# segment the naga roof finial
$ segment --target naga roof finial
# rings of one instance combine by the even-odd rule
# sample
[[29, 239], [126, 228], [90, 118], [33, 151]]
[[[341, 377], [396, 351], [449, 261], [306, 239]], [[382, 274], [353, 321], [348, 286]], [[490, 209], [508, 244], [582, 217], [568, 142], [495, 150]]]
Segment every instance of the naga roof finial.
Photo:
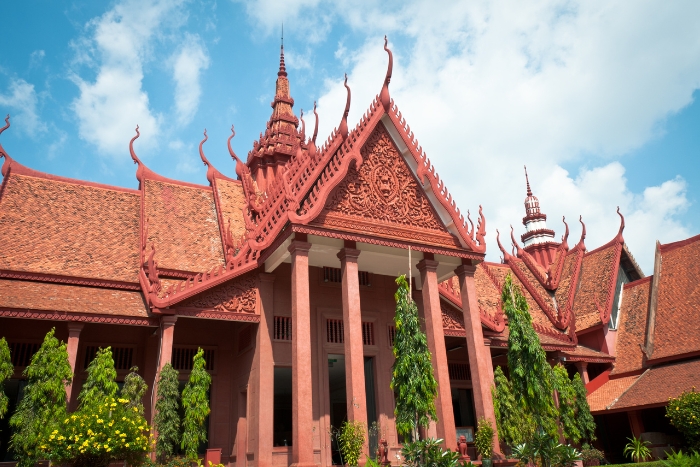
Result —
[[311, 157], [315, 156], [317, 150], [315, 142], [317, 137], [318, 131], [318, 121], [319, 123], [318, 115], [316, 111], [316, 101], [314, 101], [314, 110], [313, 110], [315, 117], [315, 125], [313, 135], [307, 146], [308, 152]]
[[245, 169], [244, 164], [237, 156], [233, 150], [231, 146], [231, 140], [235, 135], [234, 124], [231, 128], [232, 133], [230, 137], [228, 138], [227, 143], [228, 149], [230, 154], [232, 158], [236, 163], [236, 174], [240, 180]]
[[524, 166], [526, 179], [527, 192], [527, 196], [532, 196], [532, 193], [527, 172], [527, 170], [526, 166]]
[[583, 245], [583, 243], [586, 237], [586, 228], [585, 224], [582, 220], [582, 215], [580, 215], [580, 219], [579, 220], [582, 226], [582, 230], [581, 237], [579, 241], [579, 245]]
[[10, 115], [8, 114], [5, 119], [6, 125], [1, 128], [0, 129], [0, 134], [1, 134], [7, 129], [10, 127]]
[[305, 142], [305, 122], [303, 118], [304, 114], [303, 109], [300, 109], [300, 113], [301, 131], [300, 129], [301, 138], [302, 142]]
[[562, 216], [562, 221], [565, 225], [565, 233], [562, 238], [562, 243], [566, 242], [568, 240], [569, 232], [569, 227], [565, 220], [565, 216]]
[[142, 163], [134, 151], [133, 146], [134, 141], [140, 137], [139, 126], [137, 125], [135, 129], [136, 134], [130, 141], [129, 148], [131, 157], [135, 164], [142, 165]]
[[617, 213], [620, 217], [621, 218], [621, 222], [618, 234], [618, 236], [621, 240], [622, 237], [622, 234], [625, 227], [625, 221], [624, 217], [620, 211], [619, 205], [617, 208]]
[[210, 163], [206, 157], [203, 151], [203, 145], [208, 139], [207, 131], [204, 128], [204, 139], [200, 142], [199, 146], [199, 150], [200, 156], [205, 166], [207, 166], [207, 173], [206, 175], [208, 180], [212, 185], [216, 170]]
[[346, 73], [345, 76], [344, 85], [347, 90], [347, 97], [346, 104], [342, 120], [339, 127], [339, 132], [344, 141], [348, 135], [348, 129], [347, 118], [349, 114], [351, 99], [351, 92], [350, 88], [347, 83], [348, 78]]
[[385, 34], [384, 39], [384, 50], [388, 53], [389, 59], [387, 71], [385, 79], [380, 95], [380, 101], [386, 112], [388, 113], [390, 109], [391, 101], [388, 87], [391, 79], [393, 67], [393, 55], [391, 51], [387, 46], [388, 42], [387, 36]]

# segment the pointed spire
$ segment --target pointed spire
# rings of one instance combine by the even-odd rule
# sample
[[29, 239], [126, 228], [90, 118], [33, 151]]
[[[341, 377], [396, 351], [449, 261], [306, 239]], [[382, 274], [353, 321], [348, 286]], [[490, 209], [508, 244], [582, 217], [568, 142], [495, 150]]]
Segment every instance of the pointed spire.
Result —
[[346, 104], [342, 119], [338, 130], [344, 141], [349, 134], [348, 129], [347, 119], [349, 114], [351, 99], [351, 92], [350, 88], [347, 83], [347, 74], [345, 74], [344, 85], [347, 91], [347, 97]]
[[526, 179], [527, 193], [527, 195], [528, 197], [533, 195], [531, 189], [529, 182], [528, 173], [527, 175], [527, 170], [526, 166], [524, 166]]
[[380, 101], [386, 112], [388, 113], [390, 109], [391, 101], [388, 87], [391, 79], [393, 67], [393, 55], [391, 51], [387, 46], [388, 42], [387, 36], [385, 34], [384, 41], [384, 50], [388, 53], [389, 59], [387, 71], [384, 84], [380, 93]]
[[280, 57], [280, 63], [279, 67], [278, 76], [284, 76], [286, 77], [287, 75], [284, 58], [284, 53], [283, 36], [282, 38], [281, 48]]
[[5, 119], [6, 125], [1, 128], [0, 129], [0, 133], [1, 135], [4, 131], [10, 127], [10, 116], [8, 113]]
[[315, 142], [317, 137], [318, 129], [318, 121], [319, 123], [318, 115], [316, 109], [316, 101], [314, 101], [314, 110], [313, 110], [315, 117], [315, 125], [313, 135], [307, 146], [308, 152], [311, 157], [315, 156], [317, 150]]

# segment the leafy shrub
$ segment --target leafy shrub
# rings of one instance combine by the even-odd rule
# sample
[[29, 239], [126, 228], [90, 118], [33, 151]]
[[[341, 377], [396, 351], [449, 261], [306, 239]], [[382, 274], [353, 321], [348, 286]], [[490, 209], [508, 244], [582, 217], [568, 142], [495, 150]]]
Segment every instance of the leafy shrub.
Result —
[[585, 465], [597, 465], [604, 460], [604, 453], [586, 443], [583, 443], [581, 451], [581, 459]]
[[161, 463], [164, 463], [174, 455], [180, 439], [179, 394], [178, 371], [174, 369], [170, 363], [166, 363], [161, 371], [157, 386], [157, 399], [155, 407], [154, 429], [157, 434], [156, 449], [156, 456]]
[[403, 444], [402, 453], [405, 464], [409, 467], [421, 467], [425, 466], [436, 467], [457, 467], [459, 464], [459, 453], [452, 451], [443, 449], [441, 446], [443, 439], [427, 439]]
[[667, 460], [663, 461], [664, 467], [700, 467], [700, 454], [697, 452], [693, 452], [689, 455], [685, 454], [681, 451], [675, 452], [672, 451], [671, 453], [666, 452]]
[[350, 466], [357, 466], [365, 441], [365, 427], [362, 422], [354, 421], [345, 421], [341, 427], [338, 434], [338, 442], [341, 453], [346, 464]]
[[4, 418], [5, 414], [7, 413], [9, 401], [8, 397], [4, 393], [4, 382], [11, 377], [14, 371], [14, 368], [11, 361], [10, 350], [4, 337], [0, 339], [0, 419]]
[[516, 398], [513, 392], [511, 383], [505, 375], [501, 367], [497, 366], [494, 372], [494, 387], [492, 387], [492, 393], [494, 409], [497, 425], [499, 440], [510, 446], [515, 446], [523, 443], [532, 437], [535, 428], [533, 419], [522, 403], [522, 398]]
[[643, 441], [634, 437], [632, 438], [626, 438], [630, 441], [625, 447], [623, 452], [635, 462], [640, 462], [645, 460], [651, 457], [651, 452], [648, 446], [651, 443], [648, 441]]
[[106, 466], [112, 460], [126, 460], [131, 465], [138, 465], [150, 448], [149, 437], [149, 426], [136, 407], [130, 407], [127, 399], [105, 397], [102, 404], [88, 404], [66, 418], [43, 442], [41, 448], [48, 458], [57, 463], [72, 463], [75, 467]]
[[674, 426], [683, 434], [689, 446], [700, 451], [700, 393], [693, 388], [689, 391], [682, 393], [679, 397], [670, 399], [666, 411], [666, 415]]
[[143, 397], [148, 389], [148, 386], [144, 379], [138, 374], [138, 367], [132, 367], [129, 374], [125, 377], [123, 386], [120, 393], [121, 398], [129, 401], [129, 407], [133, 408], [137, 408], [138, 412], [143, 415], [144, 413]]
[[530, 464], [542, 467], [572, 467], [576, 461], [581, 460], [581, 453], [571, 446], [558, 443], [555, 438], [543, 432], [540, 432], [533, 437], [531, 441], [524, 443], [513, 448], [512, 453], [513, 457], [517, 458], [523, 464]]
[[477, 450], [482, 456], [483, 459], [490, 459], [493, 453], [493, 446], [494, 430], [490, 421], [483, 418], [478, 421], [478, 428], [474, 439], [474, 443]]
[[193, 358], [193, 366], [188, 382], [185, 387], [182, 394], [182, 404], [185, 411], [183, 423], [184, 430], [182, 437], [181, 446], [185, 451], [187, 457], [194, 460], [198, 458], [198, 450], [200, 443], [207, 441], [204, 423], [210, 412], [208, 394], [209, 389], [211, 382], [211, 377], [206, 370], [206, 363], [203, 350], [200, 347]]

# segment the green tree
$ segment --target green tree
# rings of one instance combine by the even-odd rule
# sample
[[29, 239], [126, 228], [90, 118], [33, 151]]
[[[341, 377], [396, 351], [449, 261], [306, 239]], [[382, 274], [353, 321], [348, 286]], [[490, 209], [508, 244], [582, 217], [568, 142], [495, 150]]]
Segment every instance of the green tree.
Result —
[[596, 439], [595, 433], [596, 427], [595, 421], [593, 415], [591, 414], [590, 407], [587, 401], [587, 391], [584, 383], [578, 372], [573, 377], [572, 383], [575, 394], [575, 404], [576, 418], [578, 429], [581, 435], [581, 439], [584, 440], [592, 441]]
[[0, 339], [0, 419], [4, 418], [4, 417], [7, 412], [9, 404], [9, 399], [4, 392], [4, 382], [11, 377], [14, 371], [14, 368], [11, 360], [10, 349], [4, 337]]
[[427, 427], [431, 419], [437, 422], [437, 416], [434, 400], [437, 396], [437, 382], [434, 378], [430, 352], [428, 347], [426, 335], [421, 331], [420, 322], [416, 305], [409, 295], [409, 286], [403, 274], [395, 280], [398, 286], [395, 298], [397, 304], [394, 320], [396, 330], [394, 340], [393, 352], [395, 360], [392, 370], [392, 379], [390, 387], [397, 394], [395, 413], [397, 430], [400, 434], [412, 436], [414, 440], [418, 439], [418, 426]]
[[674, 426], [682, 433], [685, 438], [689, 448], [700, 451], [700, 394], [694, 387], [675, 398], [670, 398], [666, 411], [666, 416]]
[[170, 363], [166, 363], [161, 371], [157, 386], [157, 398], [155, 408], [154, 429], [157, 434], [156, 447], [156, 454], [160, 462], [164, 463], [175, 454], [176, 448], [180, 440], [179, 392], [178, 371], [174, 369]]
[[541, 346], [539, 338], [532, 325], [532, 319], [528, 311], [529, 305], [518, 287], [513, 284], [510, 272], [505, 279], [502, 291], [502, 300], [504, 311], [508, 318], [509, 333], [508, 342], [508, 363], [511, 376], [510, 380], [514, 394], [521, 398], [524, 404], [532, 415], [536, 427], [552, 436], [557, 436], [557, 427], [556, 422], [558, 413], [553, 400], [554, 382], [553, 371], [546, 358], [546, 354]]
[[88, 366], [88, 375], [86, 380], [83, 385], [78, 398], [81, 406], [88, 404], [98, 403], [102, 403], [105, 397], [115, 397], [119, 388], [115, 381], [117, 375], [112, 354], [111, 347], [98, 350], [95, 356]]
[[72, 373], [65, 344], [54, 337], [55, 328], [46, 334], [43, 344], [32, 358], [30, 365], [24, 371], [27, 381], [22, 399], [10, 420], [10, 424], [13, 430], [10, 445], [18, 460], [18, 467], [27, 467], [34, 466], [41, 454], [39, 450], [42, 438], [49, 433], [66, 417], [66, 385], [72, 381]]
[[211, 377], [205, 369], [206, 365], [203, 349], [199, 348], [193, 359], [193, 368], [190, 374], [189, 380], [184, 389], [182, 395], [182, 404], [184, 408], [183, 433], [181, 444], [188, 458], [193, 459], [197, 458], [199, 444], [207, 441], [204, 423], [206, 418], [210, 412], [208, 393], [211, 382]]
[[499, 439], [509, 446], [515, 446], [525, 442], [531, 438], [534, 432], [534, 424], [531, 414], [527, 411], [522, 402], [522, 398], [516, 398], [513, 393], [511, 384], [503, 372], [500, 366], [497, 366], [494, 372], [494, 379], [495, 385], [492, 389], [493, 401]]
[[121, 398], [129, 401], [128, 404], [129, 408], [137, 408], [138, 414], [139, 412], [142, 416], [144, 413], [143, 397], [148, 388], [148, 386], [143, 378], [138, 373], [138, 367], [132, 367], [129, 374], [125, 377], [123, 386], [120, 393]]
[[558, 395], [559, 409], [559, 421], [564, 437], [575, 444], [578, 444], [582, 436], [577, 420], [576, 407], [576, 393], [572, 381], [569, 379], [567, 371], [562, 364], [557, 364], [553, 370], [555, 387]]

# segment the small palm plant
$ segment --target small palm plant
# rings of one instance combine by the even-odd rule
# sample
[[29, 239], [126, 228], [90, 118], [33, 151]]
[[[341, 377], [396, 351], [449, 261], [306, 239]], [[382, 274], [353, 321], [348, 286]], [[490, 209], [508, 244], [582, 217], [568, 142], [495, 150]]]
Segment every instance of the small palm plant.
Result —
[[635, 437], [627, 439], [630, 441], [625, 447], [624, 450], [624, 454], [630, 457], [633, 461], [638, 463], [642, 462], [651, 457], [651, 452], [648, 446], [651, 443], [648, 441], [644, 441]]

